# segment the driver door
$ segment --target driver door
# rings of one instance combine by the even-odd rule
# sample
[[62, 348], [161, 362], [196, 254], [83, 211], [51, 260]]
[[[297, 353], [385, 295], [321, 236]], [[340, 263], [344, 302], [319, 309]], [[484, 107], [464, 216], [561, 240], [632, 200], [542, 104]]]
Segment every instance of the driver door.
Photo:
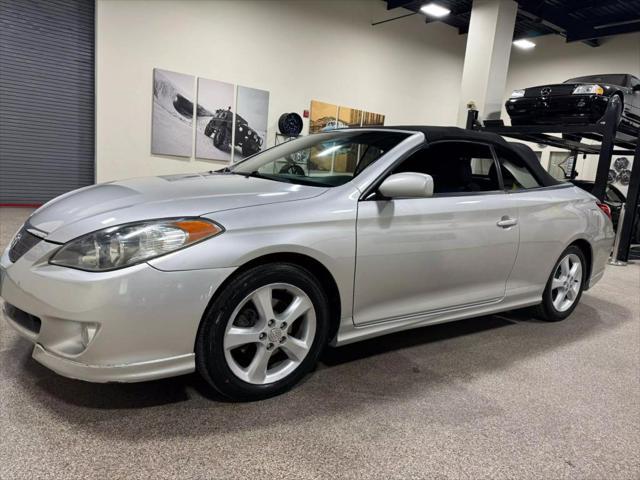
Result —
[[[467, 142], [440, 142], [411, 155], [391, 172], [414, 171], [431, 175], [434, 180], [434, 196], [429, 198], [408, 198], [386, 199], [375, 193], [359, 202], [357, 224], [357, 249], [354, 296], [354, 322], [358, 325], [434, 315], [450, 310], [498, 301], [504, 296], [507, 279], [515, 261], [519, 239], [516, 208], [509, 208], [491, 149], [486, 145]], [[500, 226], [507, 218], [509, 226]]]

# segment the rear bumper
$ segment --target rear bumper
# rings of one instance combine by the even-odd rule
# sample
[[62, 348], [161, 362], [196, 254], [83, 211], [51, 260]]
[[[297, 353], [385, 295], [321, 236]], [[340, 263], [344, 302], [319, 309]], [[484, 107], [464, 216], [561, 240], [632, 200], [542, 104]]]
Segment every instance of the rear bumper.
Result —
[[595, 123], [604, 115], [609, 99], [608, 97], [597, 95], [565, 95], [554, 97], [526, 97], [507, 100], [505, 106], [513, 124], [542, 124], [561, 123], [572, 124]]
[[0, 260], [2, 275], [0, 295], [5, 300], [4, 315], [7, 321], [21, 336], [34, 343], [33, 358], [63, 376], [94, 382], [134, 382], [174, 376], [195, 371], [194, 346], [199, 323], [212, 295], [234, 269], [228, 268], [164, 272], [144, 264], [110, 272], [85, 272], [48, 264], [49, 255], [59, 246], [42, 241], [14, 263], [10, 262], [6, 253]]

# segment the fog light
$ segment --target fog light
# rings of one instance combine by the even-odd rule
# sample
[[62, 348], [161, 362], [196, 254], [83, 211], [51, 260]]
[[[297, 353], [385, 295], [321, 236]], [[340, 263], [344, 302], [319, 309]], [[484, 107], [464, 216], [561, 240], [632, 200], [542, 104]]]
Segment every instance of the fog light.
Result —
[[96, 335], [98, 328], [98, 324], [92, 323], [83, 323], [81, 330], [81, 342], [86, 349], [90, 343]]

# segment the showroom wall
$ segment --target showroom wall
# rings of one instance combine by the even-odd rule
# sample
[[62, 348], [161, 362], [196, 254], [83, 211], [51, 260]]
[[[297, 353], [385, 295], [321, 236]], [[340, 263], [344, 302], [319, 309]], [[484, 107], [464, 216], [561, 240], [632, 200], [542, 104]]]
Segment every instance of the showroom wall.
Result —
[[[376, 0], [329, 1], [325, 0], [291, 1], [136, 1], [98, 0], [96, 14], [96, 130], [97, 180], [104, 181], [135, 176], [204, 170], [218, 167], [218, 162], [150, 154], [153, 67], [160, 68], [267, 90], [271, 93], [267, 145], [273, 145], [279, 114], [291, 111], [302, 112], [312, 99], [350, 106], [386, 115], [386, 124], [420, 123], [427, 124], [455, 124], [466, 38], [454, 29], [440, 23], [425, 24], [422, 16], [418, 15], [372, 27], [370, 22], [407, 13], [403, 10], [386, 11], [384, 2]], [[513, 48], [505, 96], [514, 88], [558, 81], [583, 74], [625, 72], [640, 74], [640, 34], [630, 34], [604, 40], [602, 46], [593, 48], [579, 42], [568, 44], [561, 37], [554, 35], [536, 38], [536, 49], [525, 51]], [[595, 169], [595, 159], [589, 158], [579, 170], [587, 179]], [[542, 164], [548, 164], [551, 148], [542, 149]]]
[[421, 15], [371, 27], [371, 22], [407, 12], [401, 11], [386, 12], [385, 2], [364, 0], [336, 1], [165, 1], [161, 2], [98, 0], [96, 13], [97, 137], [97, 179], [101, 181], [144, 175], [203, 170], [218, 167], [215, 162], [150, 155], [152, 88], [152, 70], [156, 67], [271, 91], [267, 143], [273, 145], [279, 114], [292, 111], [301, 113], [313, 99], [359, 108], [386, 115], [386, 124], [414, 123], [449, 124], [455, 122], [466, 37], [442, 23], [426, 26]]

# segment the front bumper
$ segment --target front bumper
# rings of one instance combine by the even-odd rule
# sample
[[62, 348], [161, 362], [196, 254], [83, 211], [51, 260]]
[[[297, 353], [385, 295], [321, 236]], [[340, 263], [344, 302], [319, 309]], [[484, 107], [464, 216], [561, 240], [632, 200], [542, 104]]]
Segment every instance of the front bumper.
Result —
[[610, 97], [598, 95], [562, 95], [553, 97], [525, 97], [509, 99], [505, 104], [506, 110], [510, 117], [513, 125], [536, 124], [547, 124], [558, 123], [573, 124], [596, 123], [604, 114]]
[[0, 295], [5, 301], [5, 318], [25, 338], [34, 343], [33, 358], [58, 373], [73, 378], [96, 382], [135, 382], [167, 377], [193, 372], [195, 368], [194, 345], [200, 320], [213, 294], [234, 269], [226, 268], [166, 272], [158, 270], [145, 263], [111, 272], [88, 272], [50, 265], [47, 259], [60, 246], [42, 241], [12, 264], [6, 251], [0, 260], [1, 280]]

